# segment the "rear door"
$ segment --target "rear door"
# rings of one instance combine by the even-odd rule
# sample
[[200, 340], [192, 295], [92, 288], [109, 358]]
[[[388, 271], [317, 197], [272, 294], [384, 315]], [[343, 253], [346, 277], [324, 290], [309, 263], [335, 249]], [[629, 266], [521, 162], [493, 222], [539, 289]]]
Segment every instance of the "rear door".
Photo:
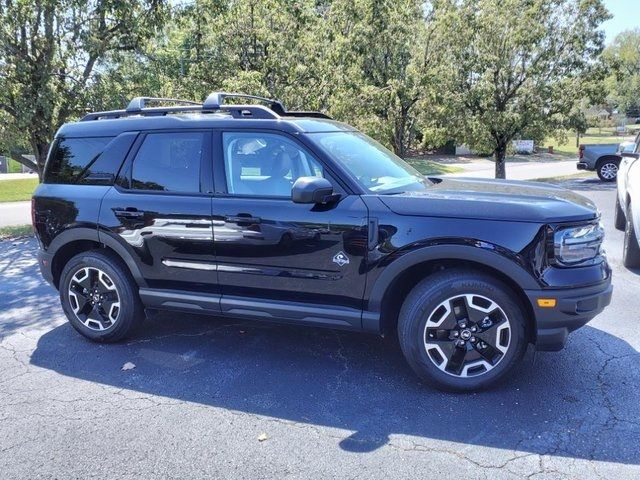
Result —
[[131, 252], [150, 288], [213, 293], [218, 292], [213, 245], [211, 214], [211, 132], [204, 130], [179, 130], [141, 133], [132, 148], [114, 186], [103, 199], [100, 215], [100, 224], [107, 229], [101, 233], [113, 236]]

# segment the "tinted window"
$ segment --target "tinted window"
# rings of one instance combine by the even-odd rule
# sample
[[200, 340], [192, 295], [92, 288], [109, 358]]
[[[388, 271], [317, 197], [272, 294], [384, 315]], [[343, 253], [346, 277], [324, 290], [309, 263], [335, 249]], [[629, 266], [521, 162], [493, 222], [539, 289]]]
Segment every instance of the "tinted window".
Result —
[[45, 183], [80, 183], [85, 184], [106, 182], [94, 180], [102, 176], [108, 183], [112, 181], [119, 167], [119, 161], [115, 162], [110, 159], [101, 159], [101, 154], [107, 144], [111, 141], [113, 137], [91, 137], [89, 138], [62, 138], [58, 139], [48, 163], [45, 178]]
[[161, 133], [147, 134], [133, 162], [131, 186], [135, 189], [193, 193], [200, 191], [200, 168], [205, 134], [201, 132], [182, 132], [178, 133]]
[[273, 197], [291, 197], [291, 187], [297, 178], [305, 176], [323, 176], [323, 167], [303, 149], [294, 142], [280, 135], [254, 132], [223, 133], [225, 165], [228, 192], [232, 194]]

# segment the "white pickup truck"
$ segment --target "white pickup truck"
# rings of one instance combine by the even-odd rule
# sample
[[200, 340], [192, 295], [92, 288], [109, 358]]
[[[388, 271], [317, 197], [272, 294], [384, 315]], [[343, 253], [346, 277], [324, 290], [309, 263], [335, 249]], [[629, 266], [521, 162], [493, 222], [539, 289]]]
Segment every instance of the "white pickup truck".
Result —
[[632, 151], [623, 151], [620, 155], [621, 159], [617, 176], [617, 191], [615, 211], [615, 227], [625, 232], [623, 248], [623, 265], [629, 268], [640, 268], [640, 244], [638, 234], [640, 227], [640, 159], [640, 134], [635, 138], [635, 145]]

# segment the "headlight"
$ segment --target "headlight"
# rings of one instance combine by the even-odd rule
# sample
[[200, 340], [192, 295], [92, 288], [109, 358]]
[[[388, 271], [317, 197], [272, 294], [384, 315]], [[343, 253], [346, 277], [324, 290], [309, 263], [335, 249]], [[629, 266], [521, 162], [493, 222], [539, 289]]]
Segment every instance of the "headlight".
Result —
[[601, 224], [594, 224], [572, 227], [566, 227], [557, 229], [554, 233], [554, 249], [555, 259], [559, 262], [565, 265], [574, 265], [586, 262], [599, 256], [602, 252], [602, 244], [604, 237], [604, 230]]

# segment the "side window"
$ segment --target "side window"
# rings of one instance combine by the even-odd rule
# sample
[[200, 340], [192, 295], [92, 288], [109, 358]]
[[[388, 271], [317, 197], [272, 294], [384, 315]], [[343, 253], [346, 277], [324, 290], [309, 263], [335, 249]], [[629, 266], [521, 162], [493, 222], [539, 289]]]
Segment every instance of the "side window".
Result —
[[131, 188], [141, 190], [155, 190], [171, 192], [196, 193], [200, 191], [200, 170], [205, 134], [201, 132], [173, 132], [169, 133], [151, 133], [146, 135], [133, 161], [131, 177]]
[[225, 168], [228, 194], [273, 197], [290, 197], [292, 184], [300, 177], [307, 176], [323, 176], [324, 172], [321, 164], [312, 157], [309, 153], [294, 142], [281, 135], [256, 132], [223, 132], [223, 141]]
[[119, 161], [115, 163], [110, 159], [101, 159], [101, 153], [114, 137], [62, 138], [58, 138], [48, 160], [44, 179], [45, 183], [70, 184], [90, 184], [94, 182], [87, 178], [91, 175], [96, 176], [103, 175], [112, 179], [120, 165]]

